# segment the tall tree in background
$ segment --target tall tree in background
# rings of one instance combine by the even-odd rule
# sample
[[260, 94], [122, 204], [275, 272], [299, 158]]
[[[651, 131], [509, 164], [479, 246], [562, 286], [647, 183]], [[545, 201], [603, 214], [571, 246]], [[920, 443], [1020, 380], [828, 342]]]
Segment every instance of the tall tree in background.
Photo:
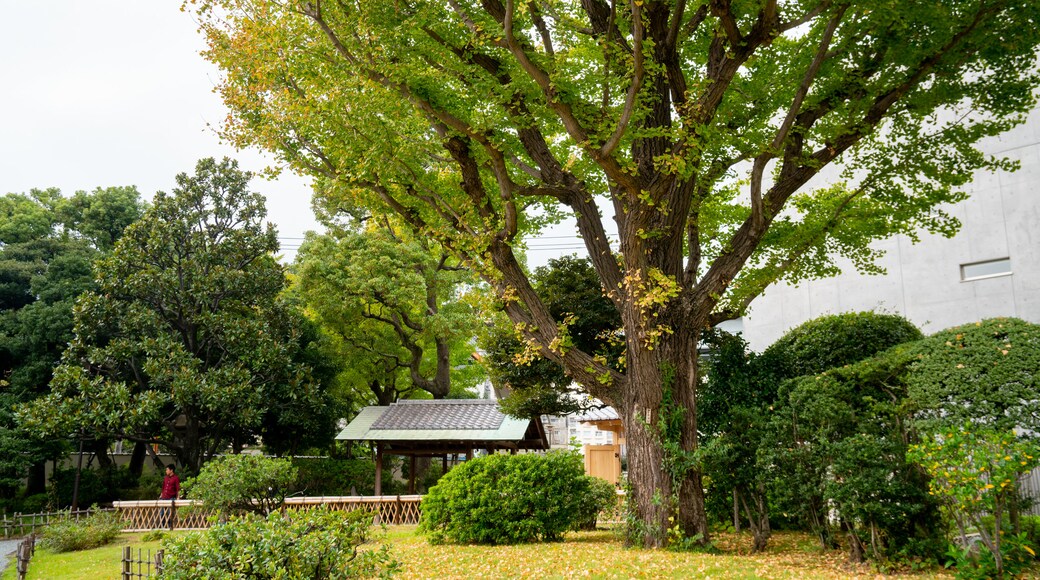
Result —
[[[709, 536], [697, 462], [676, 460], [665, 455], [692, 455], [697, 445], [697, 343], [702, 329], [741, 314], [769, 284], [837, 273], [835, 255], [849, 258], [861, 271], [877, 271], [870, 242], [898, 233], [915, 236], [920, 229], [951, 235], [958, 223], [939, 208], [964, 197], [957, 189], [981, 169], [1011, 168], [1010, 163], [981, 154], [974, 144], [1015, 126], [1034, 104], [1040, 7], [1035, 0], [913, 0], [886, 3], [821, 0], [700, 0], [607, 2], [600, 0], [453, 0], [446, 2], [198, 0], [197, 5], [210, 46], [208, 56], [226, 71], [220, 90], [232, 113], [225, 135], [240, 145], [259, 144], [323, 181], [322, 194], [400, 217], [422, 235], [436, 238], [494, 286], [514, 323], [592, 394], [618, 408], [626, 428], [633, 502], [647, 544], [661, 544], [674, 510], [684, 532]], [[615, 369], [562, 339], [566, 332], [535, 291], [514, 250], [542, 221], [572, 214], [602, 284], [621, 315], [626, 342], [625, 369]], [[613, 213], [620, 244], [608, 245], [603, 206]]]
[[[83, 294], [75, 305], [75, 335], [54, 373], [49, 394], [20, 409], [21, 420], [27, 429], [43, 435], [70, 435], [98, 439], [117, 438], [165, 446], [191, 474], [215, 452], [255, 441], [272, 411], [302, 420], [321, 416], [326, 400], [308, 365], [299, 362], [305, 349], [300, 318], [278, 297], [287, 282], [281, 266], [276, 262], [277, 240], [273, 226], [264, 223], [263, 197], [247, 189], [251, 175], [239, 170], [235, 161], [206, 159], [198, 162], [195, 175], [179, 174], [173, 195], [160, 192], [143, 218], [128, 228], [110, 255], [96, 263], [97, 290]], [[334, 417], [319, 427], [332, 433]], [[299, 429], [285, 431], [299, 438]]]
[[90, 262], [112, 247], [127, 226], [142, 215], [144, 207], [136, 188], [115, 187], [77, 192], [70, 198], [63, 198], [57, 189], [33, 190], [26, 194], [8, 194], [0, 198], [0, 380], [7, 384], [0, 386], [0, 498], [20, 488], [30, 463], [37, 466], [29, 480], [30, 492], [42, 492], [42, 461], [60, 452], [61, 442], [37, 440], [16, 429], [12, 410], [15, 405], [35, 399], [45, 393], [54, 367], [73, 335], [73, 305], [80, 292], [95, 288]]
[[297, 282], [295, 290], [310, 313], [338, 342], [344, 367], [341, 379], [368, 391], [380, 406], [422, 390], [437, 399], [460, 395], [473, 381], [477, 368], [472, 359], [476, 318], [461, 294], [466, 284], [472, 283], [472, 274], [459, 266], [454, 258], [428, 241], [396, 231], [388, 222], [377, 226], [367, 219], [365, 224], [333, 229], [333, 233], [310, 237], [301, 248], [294, 268]]
[[[482, 347], [486, 353], [485, 360], [497, 385], [507, 394], [501, 405], [507, 413], [524, 418], [542, 415], [563, 415], [585, 411], [598, 403], [585, 397], [580, 385], [576, 385], [561, 365], [540, 355], [539, 344], [525, 344], [512, 324], [493, 324], [482, 337]], [[566, 321], [566, 339], [573, 346], [602, 359], [614, 368], [622, 368], [621, 357], [624, 351], [620, 316], [612, 301], [604, 296], [598, 277], [589, 260], [571, 255], [549, 260], [546, 266], [536, 268], [532, 275], [533, 287], [556, 320]]]

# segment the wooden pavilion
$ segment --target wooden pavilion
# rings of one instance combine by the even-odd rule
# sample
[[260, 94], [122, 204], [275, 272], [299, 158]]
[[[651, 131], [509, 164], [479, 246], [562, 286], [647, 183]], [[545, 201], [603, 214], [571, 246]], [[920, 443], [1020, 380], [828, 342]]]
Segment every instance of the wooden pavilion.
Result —
[[382, 495], [382, 467], [384, 454], [407, 456], [410, 462], [409, 493], [415, 493], [415, 457], [441, 457], [446, 470], [449, 455], [464, 455], [471, 460], [474, 450], [484, 449], [489, 453], [505, 450], [515, 453], [520, 450], [543, 450], [549, 448], [544, 428], [540, 419], [517, 419], [503, 414], [496, 401], [467, 399], [457, 400], [412, 400], [400, 401], [387, 406], [367, 406], [336, 436], [339, 441], [367, 441], [375, 444], [376, 454], [375, 495]]

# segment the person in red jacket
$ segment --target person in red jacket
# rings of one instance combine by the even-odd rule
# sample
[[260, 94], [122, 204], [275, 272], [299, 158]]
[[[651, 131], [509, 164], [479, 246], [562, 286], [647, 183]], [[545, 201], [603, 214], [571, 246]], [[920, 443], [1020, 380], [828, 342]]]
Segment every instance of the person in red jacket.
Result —
[[179, 498], [180, 485], [180, 481], [175, 472], [175, 464], [170, 463], [166, 468], [161, 491], [160, 500], [173, 500]]
[[166, 468], [159, 500], [170, 500], [171, 504], [170, 508], [164, 508], [160, 510], [160, 521], [164, 526], [172, 530], [174, 527], [174, 513], [175, 501], [179, 497], [180, 487], [180, 481], [175, 472], [175, 464], [170, 463]]

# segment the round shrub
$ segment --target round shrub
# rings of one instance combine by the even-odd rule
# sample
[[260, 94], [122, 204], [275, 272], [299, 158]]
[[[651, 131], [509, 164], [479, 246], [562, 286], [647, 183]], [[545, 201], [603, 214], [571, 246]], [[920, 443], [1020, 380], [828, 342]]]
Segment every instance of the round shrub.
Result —
[[364, 577], [387, 576], [398, 568], [385, 545], [379, 549], [358, 548], [368, 543], [372, 514], [359, 511], [345, 513], [320, 508], [283, 515], [275, 512], [264, 518], [254, 514], [233, 518], [226, 524], [213, 527], [205, 531], [172, 538], [163, 542], [164, 554], [163, 580], [192, 580], [200, 578], [235, 578], [295, 580], [335, 580]]
[[266, 514], [282, 506], [286, 493], [297, 477], [297, 471], [290, 460], [240, 454], [223, 456], [205, 464], [197, 477], [186, 484], [188, 498], [202, 501], [206, 509], [225, 515], [250, 511]]
[[868, 358], [893, 346], [923, 338], [922, 332], [902, 316], [867, 312], [823, 316], [806, 322], [791, 330], [764, 351], [758, 363], [771, 369], [771, 374], [779, 380], [820, 373], [826, 370], [851, 364]]
[[554, 541], [578, 525], [586, 511], [582, 509], [590, 489], [589, 479], [585, 476], [581, 456], [572, 452], [556, 452], [548, 454], [492, 455], [468, 461], [446, 473], [422, 500], [419, 531], [429, 534], [432, 542], [447, 540], [460, 543], [507, 544], [535, 541]]

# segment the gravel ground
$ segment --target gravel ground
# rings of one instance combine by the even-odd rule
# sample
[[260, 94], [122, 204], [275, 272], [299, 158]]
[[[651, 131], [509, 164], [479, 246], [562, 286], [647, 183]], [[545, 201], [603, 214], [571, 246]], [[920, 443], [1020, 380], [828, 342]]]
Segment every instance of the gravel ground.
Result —
[[20, 540], [0, 540], [0, 573], [4, 570], [9, 562], [13, 560], [14, 553]]

